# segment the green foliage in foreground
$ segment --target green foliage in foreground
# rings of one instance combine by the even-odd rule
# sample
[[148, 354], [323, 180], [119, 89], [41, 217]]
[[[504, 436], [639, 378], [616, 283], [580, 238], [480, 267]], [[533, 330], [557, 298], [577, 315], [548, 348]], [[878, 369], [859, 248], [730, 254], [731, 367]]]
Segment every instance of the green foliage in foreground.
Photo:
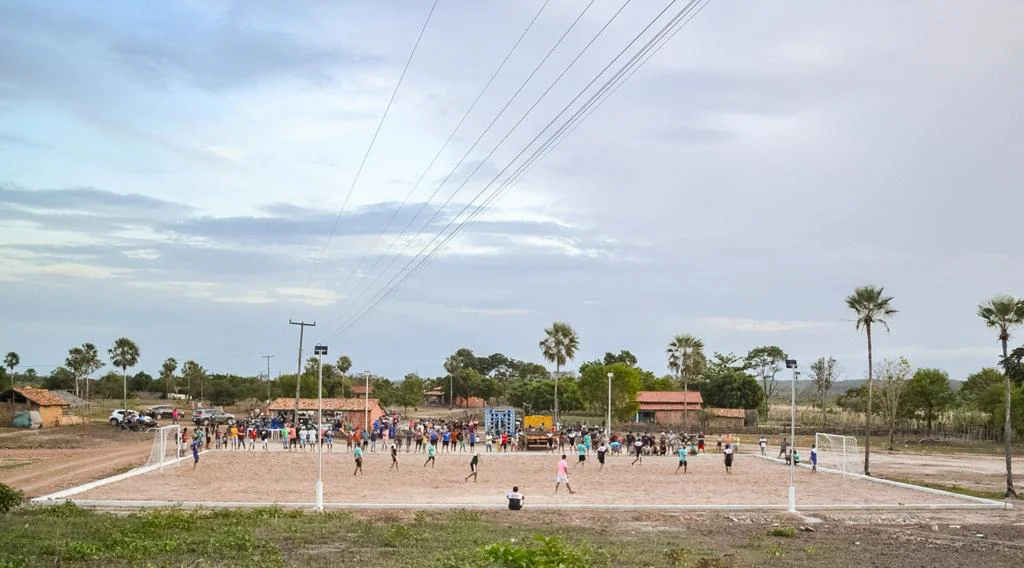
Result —
[[0, 568], [11, 566], [229, 566], [265, 567], [322, 565], [395, 568], [421, 566], [498, 568], [533, 567], [605, 567], [629, 565], [665, 565], [679, 546], [688, 545], [687, 565], [718, 565], [719, 554], [705, 550], [702, 542], [685, 540], [700, 537], [670, 530], [655, 532], [640, 539], [611, 527], [581, 529], [573, 524], [557, 525], [517, 513], [468, 511], [379, 513], [359, 517], [348, 512], [317, 514], [278, 509], [196, 511], [176, 509], [156, 510], [125, 515], [96, 512], [69, 505], [21, 508], [0, 519]]
[[0, 482], [0, 515], [5, 515], [10, 511], [22, 503], [24, 499], [24, 495], [21, 491], [4, 484]]

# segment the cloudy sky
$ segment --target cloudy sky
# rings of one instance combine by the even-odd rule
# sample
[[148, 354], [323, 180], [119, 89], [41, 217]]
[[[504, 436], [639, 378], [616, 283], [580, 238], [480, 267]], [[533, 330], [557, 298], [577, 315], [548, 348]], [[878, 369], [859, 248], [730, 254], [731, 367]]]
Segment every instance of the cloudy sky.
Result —
[[[155, 373], [164, 357], [194, 358], [215, 371], [255, 374], [273, 353], [273, 372], [294, 370], [298, 330], [288, 318], [318, 322], [305, 337], [352, 356], [356, 368], [399, 377], [410, 371], [437, 375], [443, 357], [462, 346], [538, 361], [543, 328], [556, 319], [573, 323], [581, 338], [579, 361], [630, 348], [645, 367], [664, 372], [664, 346], [675, 333], [704, 337], [709, 351], [742, 353], [757, 345], [778, 344], [806, 365], [817, 356], [838, 356], [848, 379], [864, 374], [864, 343], [843, 300], [858, 284], [884, 285], [900, 312], [875, 342], [879, 354], [907, 356], [915, 366], [939, 366], [958, 378], [997, 359], [996, 337], [974, 314], [978, 302], [998, 293], [1024, 294], [1024, 258], [1019, 240], [1024, 178], [1024, 4], [1015, 0], [976, 2], [712, 2], [562, 141], [510, 184], [509, 176], [546, 138], [544, 127], [570, 104], [569, 116], [618, 66], [591, 82], [669, 2], [651, 1], [583, 0], [439, 1], [358, 179], [357, 172], [432, 4], [428, 1], [320, 2], [185, 0], [174, 2], [0, 2], [0, 346], [43, 372], [63, 363], [67, 348], [88, 340], [104, 348], [124, 334], [140, 343], [143, 369]], [[407, 280], [402, 275], [434, 248], [430, 240], [503, 186], [502, 193]], [[520, 37], [521, 41], [485, 91], [481, 90]], [[685, 5], [679, 0], [641, 42]], [[578, 17], [578, 21], [531, 78], [532, 72]]]

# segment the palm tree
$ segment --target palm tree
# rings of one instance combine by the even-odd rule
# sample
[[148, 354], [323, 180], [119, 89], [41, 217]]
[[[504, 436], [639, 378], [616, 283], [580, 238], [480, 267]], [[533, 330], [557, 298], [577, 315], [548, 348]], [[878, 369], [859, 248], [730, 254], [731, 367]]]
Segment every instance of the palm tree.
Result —
[[173, 387], [174, 374], [177, 369], [178, 364], [175, 358], [169, 356], [163, 363], [161, 367], [161, 375], [165, 382], [165, 386], [166, 394], [169, 396]]
[[675, 336], [666, 349], [668, 360], [668, 366], [675, 374], [677, 380], [681, 379], [684, 389], [684, 402], [683, 427], [685, 432], [687, 424], [688, 390], [688, 382], [690, 377], [696, 377], [700, 370], [702, 370], [706, 362], [706, 358], [703, 351], [704, 345], [702, 340], [692, 335], [686, 334]]
[[[1024, 299], [1017, 299], [1007, 295], [1001, 295], [988, 300], [985, 304], [979, 305], [977, 313], [985, 322], [988, 327], [996, 328], [999, 332], [998, 339], [1001, 343], [1003, 360], [1008, 359], [1007, 345], [1010, 337], [1009, 328], [1024, 324]], [[1008, 372], [1004, 373], [1005, 393], [1004, 438], [1007, 479], [1006, 497], [1017, 497], [1013, 484], [1011, 454], [1011, 378]]]
[[846, 298], [847, 306], [857, 314], [856, 327], [858, 331], [864, 327], [867, 339], [868, 373], [867, 428], [865, 447], [864, 474], [870, 476], [869, 462], [872, 421], [873, 371], [872, 324], [879, 323], [888, 330], [887, 318], [898, 312], [889, 305], [893, 298], [884, 296], [884, 289], [880, 287], [868, 286], [863, 286], [855, 289], [852, 295]]
[[569, 361], [573, 359], [579, 347], [578, 335], [569, 324], [564, 322], [554, 322], [550, 328], [545, 329], [546, 338], [538, 343], [545, 358], [556, 365], [554, 397], [554, 420], [557, 425], [559, 416], [558, 403], [558, 380], [560, 368]]
[[11, 389], [15, 387], [14, 369], [20, 364], [20, 356], [15, 352], [8, 352], [3, 361], [3, 366], [7, 368], [11, 377]]
[[117, 368], [121, 368], [123, 373], [123, 408], [127, 411], [127, 369], [135, 366], [138, 362], [140, 354], [139, 348], [133, 341], [125, 337], [116, 340], [108, 352], [112, 365]]
[[349, 356], [343, 355], [337, 360], [336, 366], [342, 375], [346, 375], [352, 367], [352, 361]]

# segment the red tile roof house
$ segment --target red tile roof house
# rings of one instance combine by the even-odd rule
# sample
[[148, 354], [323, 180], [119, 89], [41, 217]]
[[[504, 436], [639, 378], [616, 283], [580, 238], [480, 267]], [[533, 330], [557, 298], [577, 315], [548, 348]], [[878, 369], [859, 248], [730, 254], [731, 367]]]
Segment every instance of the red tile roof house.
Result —
[[703, 405], [703, 400], [700, 392], [690, 391], [685, 393], [678, 391], [639, 391], [635, 397], [639, 407], [635, 419], [636, 423], [650, 423], [666, 425], [683, 425], [685, 410], [688, 425], [695, 426], [699, 419], [699, 415]]
[[[365, 398], [323, 398], [323, 410], [325, 419], [337, 417], [362, 427], [364, 420], [367, 402]], [[268, 411], [273, 414], [282, 412], [290, 418], [290, 414], [295, 408], [295, 398], [277, 398], [268, 405]], [[299, 414], [315, 414], [318, 407], [318, 400], [314, 398], [299, 398]], [[369, 424], [384, 415], [384, 411], [377, 399], [371, 398], [367, 400], [369, 405]]]

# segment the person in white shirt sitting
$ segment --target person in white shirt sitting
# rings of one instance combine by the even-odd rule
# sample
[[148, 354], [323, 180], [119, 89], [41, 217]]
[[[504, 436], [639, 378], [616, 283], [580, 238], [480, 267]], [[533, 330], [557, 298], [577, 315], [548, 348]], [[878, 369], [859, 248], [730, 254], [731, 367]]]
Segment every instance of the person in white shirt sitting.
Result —
[[510, 492], [508, 492], [506, 496], [508, 500], [508, 508], [511, 510], [521, 510], [525, 499], [525, 496], [519, 492], [518, 486], [514, 486]]

